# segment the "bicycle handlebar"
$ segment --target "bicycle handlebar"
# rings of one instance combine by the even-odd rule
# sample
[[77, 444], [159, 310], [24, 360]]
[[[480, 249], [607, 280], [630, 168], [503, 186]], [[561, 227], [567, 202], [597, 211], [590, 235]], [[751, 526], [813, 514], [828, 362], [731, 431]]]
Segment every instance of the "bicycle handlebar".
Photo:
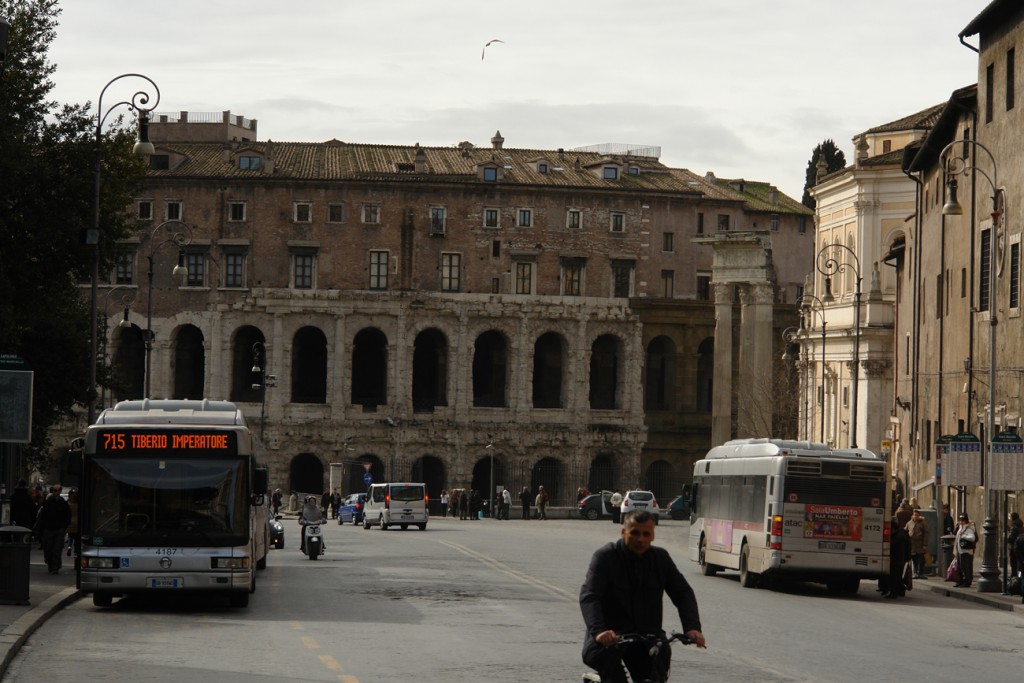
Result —
[[677, 641], [685, 645], [693, 644], [695, 641], [684, 633], [673, 631], [670, 635], [666, 636], [661, 633], [653, 634], [628, 633], [619, 635], [615, 646], [625, 646], [638, 643], [648, 645], [667, 645], [674, 641]]

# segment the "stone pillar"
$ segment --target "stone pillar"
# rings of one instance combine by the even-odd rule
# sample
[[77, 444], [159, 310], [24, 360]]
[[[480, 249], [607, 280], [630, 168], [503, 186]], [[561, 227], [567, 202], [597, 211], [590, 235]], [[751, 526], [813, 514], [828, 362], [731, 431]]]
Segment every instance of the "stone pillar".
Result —
[[717, 446], [732, 438], [732, 382], [733, 370], [732, 355], [733, 341], [732, 337], [733, 321], [732, 287], [728, 284], [714, 283], [715, 301], [715, 315], [716, 321], [714, 343], [714, 366], [713, 381], [711, 446]]

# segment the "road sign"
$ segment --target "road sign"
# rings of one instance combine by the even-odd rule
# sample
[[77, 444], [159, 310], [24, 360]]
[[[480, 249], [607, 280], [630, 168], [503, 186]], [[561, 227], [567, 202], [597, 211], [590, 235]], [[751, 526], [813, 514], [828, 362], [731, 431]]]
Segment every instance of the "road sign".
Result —
[[0, 354], [0, 443], [29, 443], [31, 439], [31, 425], [33, 390], [33, 372], [25, 360], [13, 354]]

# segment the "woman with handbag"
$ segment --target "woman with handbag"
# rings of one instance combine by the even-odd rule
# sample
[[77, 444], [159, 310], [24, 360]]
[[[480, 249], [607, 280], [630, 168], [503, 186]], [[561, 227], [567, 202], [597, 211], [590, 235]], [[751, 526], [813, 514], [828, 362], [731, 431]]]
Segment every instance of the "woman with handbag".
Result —
[[954, 548], [957, 555], [957, 562], [960, 573], [960, 580], [953, 586], [960, 587], [970, 587], [973, 580], [973, 559], [977, 541], [977, 532], [975, 526], [970, 521], [966, 512], [959, 515], [959, 524], [954, 543]]

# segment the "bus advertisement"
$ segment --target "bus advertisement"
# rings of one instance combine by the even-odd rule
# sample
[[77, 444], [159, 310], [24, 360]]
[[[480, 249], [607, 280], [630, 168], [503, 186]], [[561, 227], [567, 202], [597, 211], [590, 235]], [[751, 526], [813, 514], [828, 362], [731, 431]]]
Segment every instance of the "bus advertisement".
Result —
[[235, 404], [223, 401], [143, 400], [122, 402], [103, 412], [87, 432], [82, 457], [79, 517], [81, 544], [78, 581], [81, 591], [92, 594], [96, 606], [110, 606], [113, 598], [133, 593], [201, 591], [226, 594], [234, 607], [245, 607], [256, 587], [256, 569], [265, 568], [268, 548], [267, 470], [257, 462], [257, 443]]
[[832, 592], [856, 593], [861, 579], [876, 579], [888, 573], [889, 531], [887, 504], [889, 484], [885, 462], [872, 452], [862, 449], [833, 449], [818, 443], [763, 439], [739, 439], [715, 448], [695, 464], [691, 498], [692, 514], [689, 541], [690, 558], [699, 563], [705, 576], [726, 569], [739, 570], [741, 586], [754, 587], [778, 578], [825, 583]]

